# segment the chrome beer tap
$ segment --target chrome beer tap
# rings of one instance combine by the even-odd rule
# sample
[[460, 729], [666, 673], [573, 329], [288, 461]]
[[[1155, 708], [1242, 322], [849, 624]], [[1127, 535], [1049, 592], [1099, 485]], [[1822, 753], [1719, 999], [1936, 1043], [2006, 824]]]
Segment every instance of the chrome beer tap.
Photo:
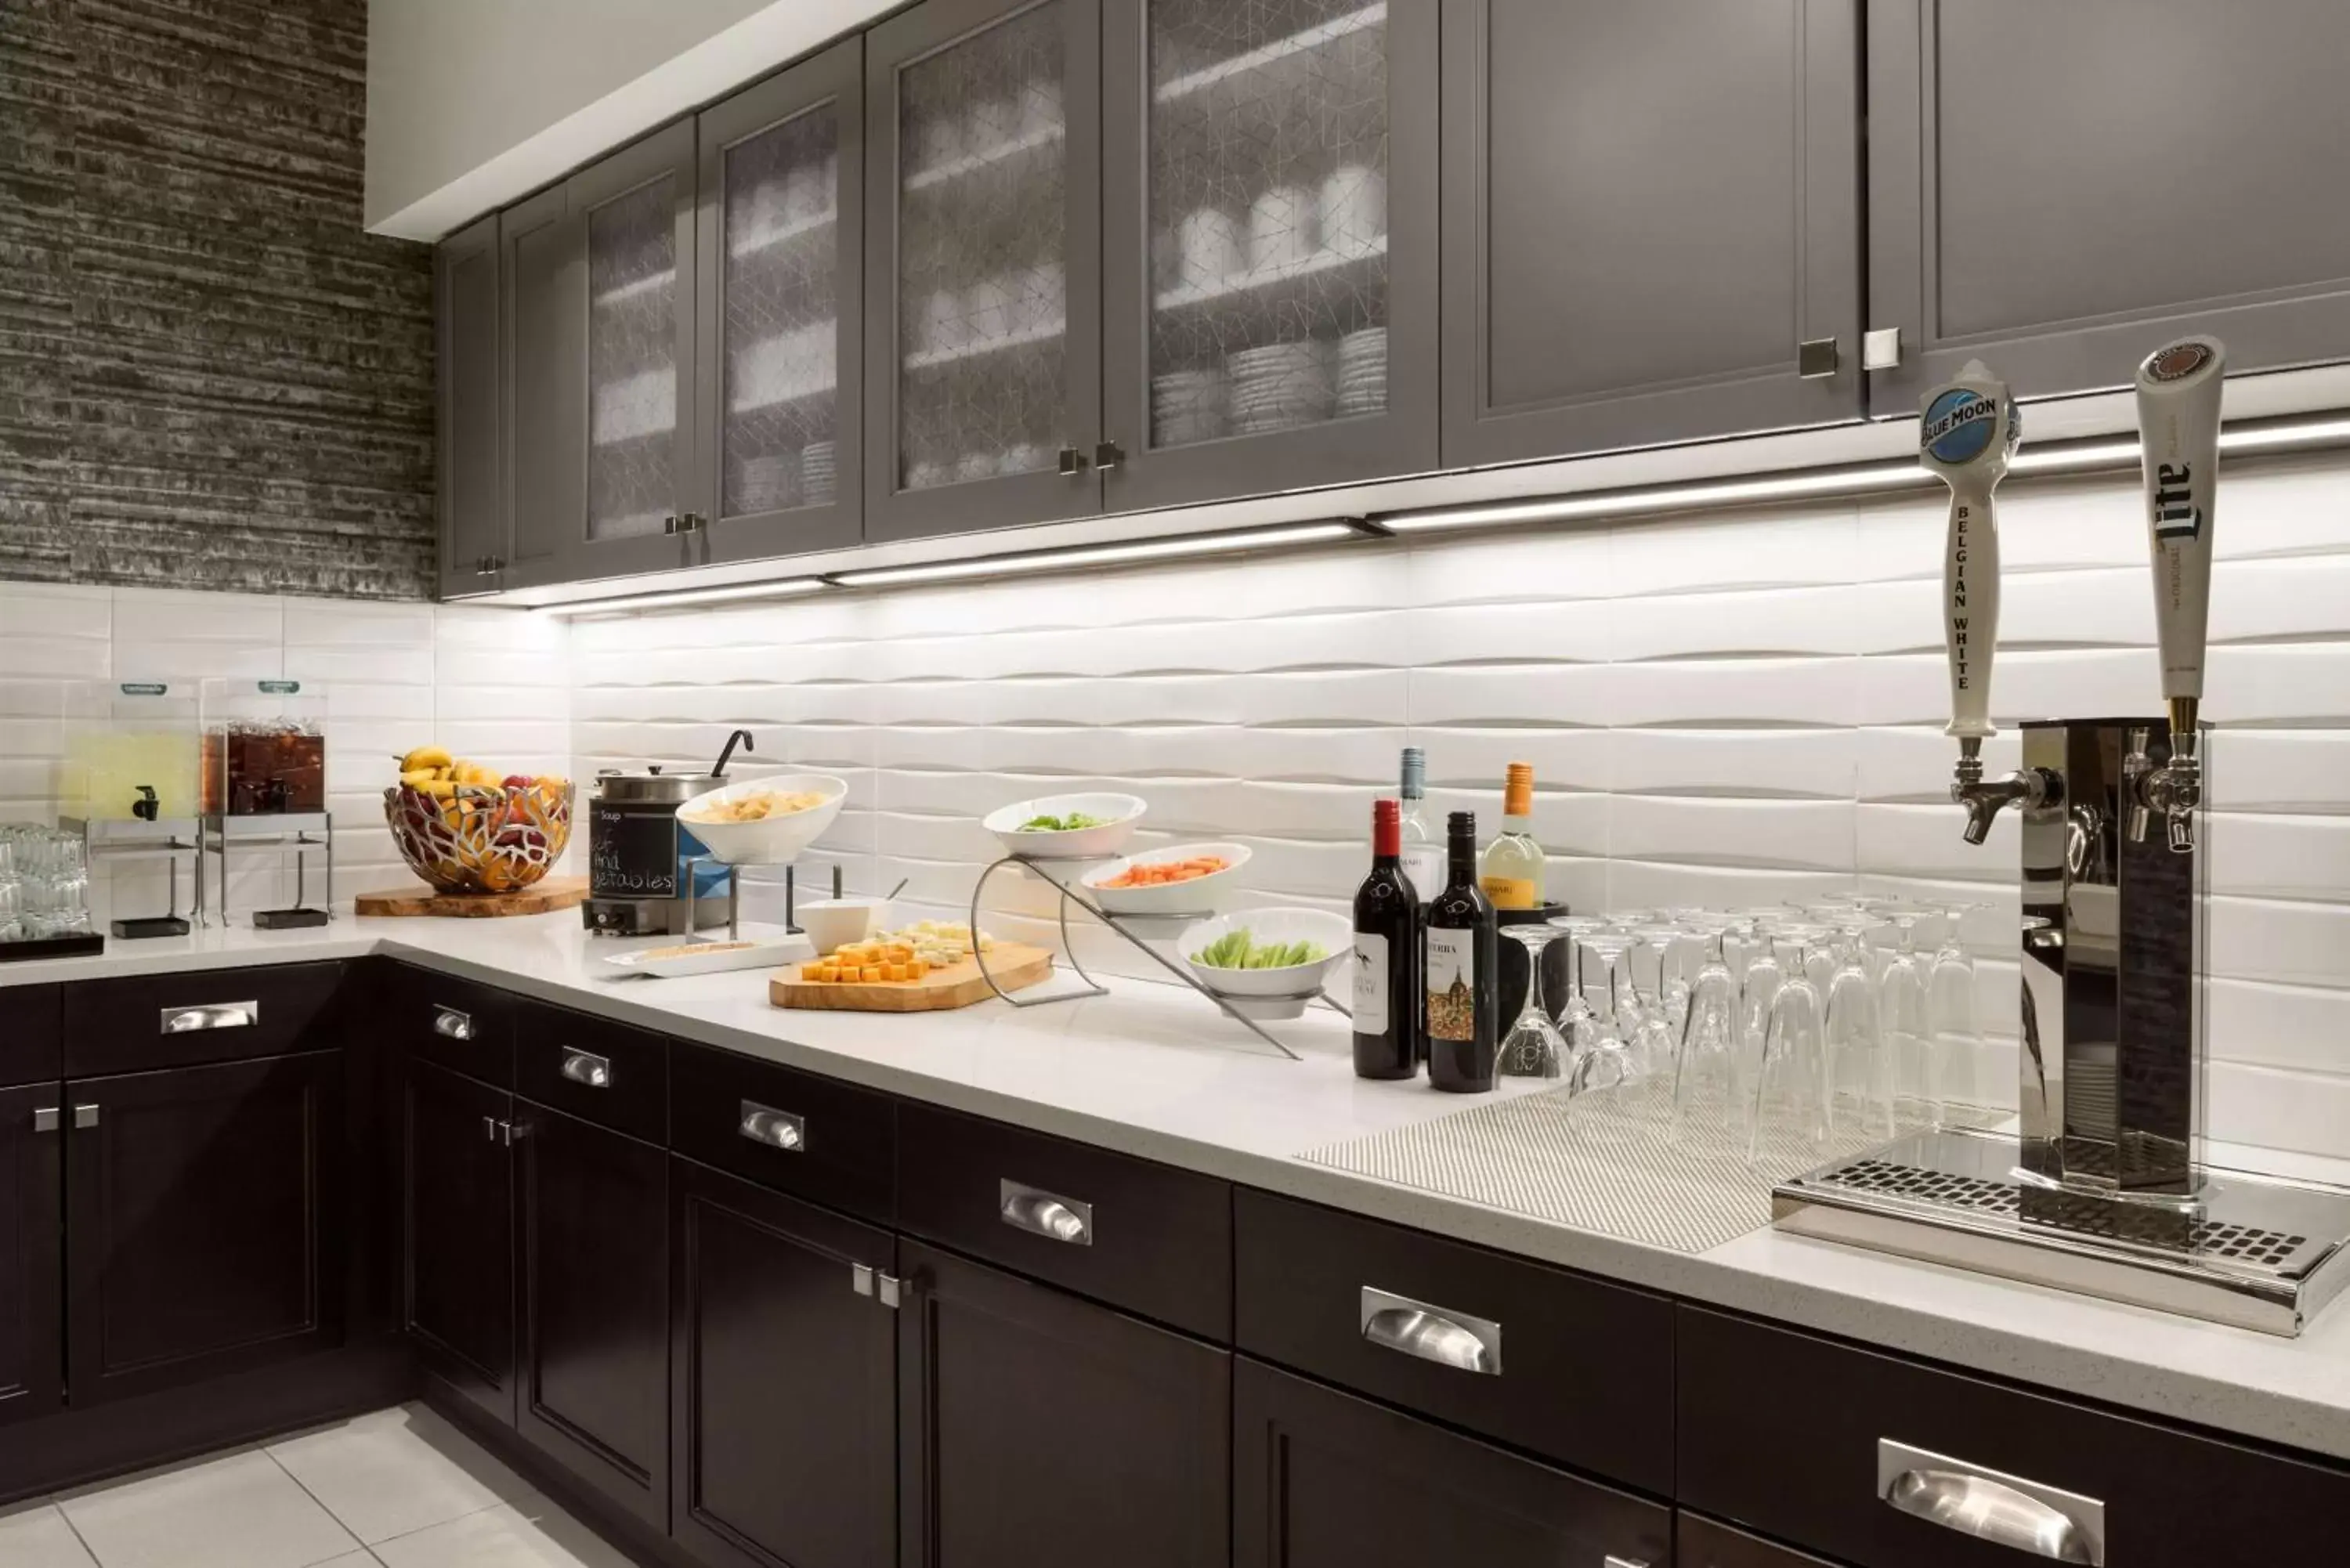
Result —
[[1950, 492], [1943, 602], [1952, 714], [1945, 732], [1960, 744], [1950, 795], [1968, 812], [1964, 836], [1969, 844], [1982, 845], [1999, 810], [2012, 803], [2029, 807], [2049, 803], [2049, 779], [2034, 768], [1986, 779], [1981, 756], [1981, 742], [1997, 732], [1988, 712], [2000, 605], [1999, 541], [1992, 492], [2004, 474], [2020, 439], [2020, 413], [2009, 390], [1981, 361], [1969, 361], [1957, 379], [1929, 392], [1921, 408], [1920, 462], [1945, 481]]

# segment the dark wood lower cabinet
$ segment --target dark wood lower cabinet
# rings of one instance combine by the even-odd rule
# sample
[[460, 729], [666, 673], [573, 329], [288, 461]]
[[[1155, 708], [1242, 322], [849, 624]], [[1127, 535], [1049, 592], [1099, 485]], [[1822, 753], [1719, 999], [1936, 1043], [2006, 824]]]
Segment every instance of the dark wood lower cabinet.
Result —
[[519, 1099], [515, 1115], [521, 1271], [521, 1354], [516, 1424], [523, 1437], [618, 1507], [663, 1532], [669, 1526], [669, 1263], [667, 1152], [657, 1147]]
[[422, 1364], [500, 1422], [513, 1425], [515, 1415], [515, 1244], [511, 1152], [506, 1135], [514, 1111], [510, 1094], [413, 1057], [406, 1064], [400, 1121], [403, 1321]]
[[1687, 1511], [1677, 1514], [1675, 1568], [1836, 1568], [1828, 1560], [1796, 1552]]
[[896, 1479], [895, 1407], [897, 1315], [879, 1300], [879, 1278], [895, 1269], [892, 1236], [675, 1157], [670, 1161], [672, 1199], [672, 1537], [713, 1568], [887, 1568], [894, 1556]]
[[1547, 1467], [1370, 1402], [1242, 1358], [1234, 1372], [1232, 1568], [1422, 1568], [1430, 1563], [1476, 1563], [1481, 1568], [1596, 1568], [1604, 1562], [1665, 1567], [1671, 1560], [1671, 1516], [1669, 1509]]
[[1222, 1568], [1229, 1562], [1231, 1355], [1187, 1336], [912, 1242], [900, 1242], [900, 1262], [910, 1287], [899, 1324], [900, 1563], [907, 1568], [1036, 1568], [1062, 1564], [1116, 1564], [1119, 1568]]
[[326, 1052], [71, 1081], [66, 1092], [68, 1383], [76, 1407], [199, 1381], [341, 1343], [345, 1274], [342, 1250], [349, 1227], [342, 1198], [346, 1160], [341, 1052]]
[[52, 1413], [61, 1405], [63, 1376], [60, 1310], [63, 1287], [60, 1251], [63, 1221], [61, 1172], [62, 1133], [56, 1124], [60, 1089], [52, 1082], [0, 1092], [0, 1425]]

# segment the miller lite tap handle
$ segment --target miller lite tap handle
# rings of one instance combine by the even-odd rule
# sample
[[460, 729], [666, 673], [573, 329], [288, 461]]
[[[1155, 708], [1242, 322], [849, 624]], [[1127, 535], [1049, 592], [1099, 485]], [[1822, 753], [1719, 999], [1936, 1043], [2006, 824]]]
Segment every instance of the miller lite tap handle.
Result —
[[2163, 694], [2172, 703], [2172, 731], [2191, 734], [2195, 722], [2192, 705], [2202, 695], [2212, 554], [2216, 468], [2225, 348], [2215, 337], [2183, 338], [2157, 350], [2140, 365], [2136, 379]]
[[1951, 717], [1945, 732], [1968, 742], [1967, 756], [1996, 731], [1990, 718], [1990, 694], [2001, 597], [1998, 537], [1992, 491], [2005, 472], [2020, 437], [2020, 414], [2005, 383], [1995, 379], [1981, 361], [1969, 361], [1957, 379], [1929, 392], [1921, 406], [1920, 463], [1947, 482], [1950, 493], [1943, 592], [1944, 631], [1950, 668]]

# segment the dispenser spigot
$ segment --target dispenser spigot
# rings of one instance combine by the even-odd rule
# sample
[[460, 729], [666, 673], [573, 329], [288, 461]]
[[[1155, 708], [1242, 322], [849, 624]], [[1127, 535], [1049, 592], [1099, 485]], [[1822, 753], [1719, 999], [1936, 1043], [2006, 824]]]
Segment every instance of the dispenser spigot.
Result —
[[2021, 770], [1986, 779], [1981, 755], [1981, 737], [1967, 736], [1960, 738], [1960, 754], [1955, 766], [1950, 798], [1966, 809], [1965, 841], [1970, 845], [1982, 846], [2000, 810], [2012, 804], [2029, 809], [2054, 803], [2053, 781], [2040, 769]]
[[2169, 758], [2157, 765], [2148, 752], [2149, 732], [2142, 728], [2130, 731], [2131, 751], [2125, 763], [2125, 777], [2133, 787], [2127, 834], [2132, 843], [2144, 843], [2154, 814], [2165, 816], [2167, 843], [2172, 853], [2190, 853], [2195, 849], [2194, 815], [2202, 799], [2202, 771], [2198, 751], [2194, 699], [2174, 700]]

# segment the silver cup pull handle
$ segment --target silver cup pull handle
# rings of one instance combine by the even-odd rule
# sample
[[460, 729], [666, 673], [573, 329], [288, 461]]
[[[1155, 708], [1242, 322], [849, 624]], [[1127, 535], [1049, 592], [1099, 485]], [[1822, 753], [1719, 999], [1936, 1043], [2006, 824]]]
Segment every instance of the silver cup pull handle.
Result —
[[1093, 1212], [1090, 1204], [1002, 1179], [999, 1189], [999, 1213], [1004, 1224], [1053, 1241], [1077, 1246], [1092, 1246], [1094, 1240]]
[[259, 1011], [257, 1000], [161, 1010], [160, 1031], [166, 1034], [203, 1031], [250, 1027], [257, 1024]]
[[612, 1079], [611, 1067], [608, 1059], [576, 1048], [566, 1048], [560, 1069], [562, 1077], [591, 1088], [603, 1089], [610, 1086]]
[[2106, 1563], [2104, 1510], [2102, 1501], [1882, 1438], [1878, 1445], [1878, 1492], [1883, 1501], [1902, 1512], [1956, 1532], [2054, 1562], [2099, 1568]]
[[1365, 1285], [1360, 1291], [1360, 1333], [1366, 1343], [1477, 1375], [1500, 1376], [1502, 1326], [1496, 1322], [1442, 1308]]
[[469, 1014], [456, 1009], [444, 1006], [436, 1006], [432, 1027], [437, 1035], [462, 1042], [472, 1041], [474, 1036], [473, 1022]]
[[739, 1133], [743, 1137], [785, 1152], [804, 1152], [806, 1148], [806, 1127], [804, 1118], [797, 1115], [761, 1105], [745, 1099], [740, 1103]]

